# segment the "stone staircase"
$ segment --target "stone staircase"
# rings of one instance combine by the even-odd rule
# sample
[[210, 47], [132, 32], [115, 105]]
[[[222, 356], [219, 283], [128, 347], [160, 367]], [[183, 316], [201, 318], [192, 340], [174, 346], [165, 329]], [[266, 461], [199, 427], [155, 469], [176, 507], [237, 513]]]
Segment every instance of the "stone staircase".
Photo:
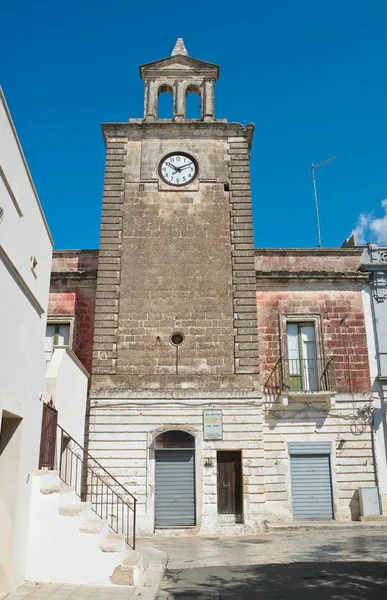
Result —
[[124, 535], [110, 532], [107, 521], [98, 517], [93, 510], [90, 502], [82, 502], [73, 489], [61, 482], [58, 471], [43, 471], [33, 473], [31, 483], [31, 507], [27, 553], [26, 580], [101, 585], [118, 585], [133, 586], [140, 582], [143, 569], [141, 553], [134, 551], [127, 546]]

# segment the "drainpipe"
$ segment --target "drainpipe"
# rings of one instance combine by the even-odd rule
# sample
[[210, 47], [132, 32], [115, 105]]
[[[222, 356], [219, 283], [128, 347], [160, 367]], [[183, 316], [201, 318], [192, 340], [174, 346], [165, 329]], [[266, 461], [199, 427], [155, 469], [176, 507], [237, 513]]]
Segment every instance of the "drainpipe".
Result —
[[375, 425], [375, 421], [374, 408], [372, 411], [372, 424], [371, 422], [372, 433], [371, 437], [372, 441], [372, 454], [374, 465], [375, 485], [376, 483], [378, 497], [379, 509], [380, 515], [382, 515], [382, 506], [380, 490], [379, 479], [378, 465], [377, 460], [376, 445], [375, 434], [376, 436]]

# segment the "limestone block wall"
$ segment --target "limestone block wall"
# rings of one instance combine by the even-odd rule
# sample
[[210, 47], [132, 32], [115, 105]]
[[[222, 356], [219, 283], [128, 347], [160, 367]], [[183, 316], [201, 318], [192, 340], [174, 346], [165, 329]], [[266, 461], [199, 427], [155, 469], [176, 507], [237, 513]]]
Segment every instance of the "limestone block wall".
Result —
[[91, 374], [93, 349], [94, 323], [96, 296], [96, 286], [98, 259], [98, 250], [54, 251], [53, 257], [48, 310], [48, 320], [59, 321], [63, 318], [64, 323], [68, 319], [72, 321], [71, 342], [73, 350], [88, 372]]
[[[152, 441], [158, 434], [169, 429], [181, 429], [189, 432], [195, 437], [196, 445], [195, 461], [196, 483], [197, 532], [206, 533], [225, 532], [222, 523], [217, 520], [217, 493], [216, 450], [242, 450], [244, 525], [246, 531], [257, 531], [263, 518], [264, 506], [263, 451], [262, 419], [258, 402], [254, 398], [234, 401], [222, 399], [214, 400], [209, 404], [205, 399], [182, 399], [177, 402], [152, 399], [100, 399], [91, 403], [89, 452], [138, 499], [138, 520], [139, 536], [154, 532], [154, 494], [155, 454]], [[203, 419], [202, 410], [209, 407], [223, 410], [223, 441], [203, 441]], [[213, 462], [211, 468], [203, 465], [208, 458]]]
[[255, 263], [257, 275], [257, 303], [260, 359], [261, 363], [260, 376], [261, 386], [265, 385], [278, 359], [287, 354], [286, 339], [281, 333], [280, 319], [295, 316], [299, 317], [300, 321], [315, 318], [316, 335], [318, 354], [323, 360], [334, 359], [334, 381], [335, 391], [341, 393], [370, 393], [370, 383], [368, 350], [362, 293], [367, 277], [359, 272], [361, 249], [342, 249], [332, 250], [310, 249], [300, 250], [296, 249], [276, 250], [255, 250]]
[[280, 315], [296, 315], [305, 320], [312, 316], [318, 316], [321, 333], [319, 341], [323, 349], [325, 358], [334, 358], [335, 392], [370, 392], [370, 381], [367, 342], [361, 291], [361, 286], [343, 285], [338, 284], [328, 290], [326, 283], [310, 283], [306, 286], [302, 281], [296, 283], [271, 286], [270, 289], [257, 289], [257, 301], [261, 370], [261, 382], [264, 386], [279, 357], [285, 352], [281, 338], [279, 319]]
[[[104, 125], [107, 152], [101, 233], [101, 246], [97, 290], [93, 389], [117, 385], [117, 379], [99, 376], [119, 376], [123, 386], [132, 386], [133, 376], [186, 375], [252, 375], [258, 372], [257, 332], [254, 291], [255, 283], [249, 174], [249, 152], [252, 130], [235, 124], [217, 123], [131, 123]], [[158, 170], [159, 161], [168, 153], [179, 150], [195, 156], [199, 166], [199, 176], [185, 188], [172, 188], [160, 180]], [[176, 331], [181, 332], [186, 338], [178, 353], [170, 343], [170, 335]]]
[[271, 375], [281, 357], [287, 356], [286, 318], [303, 321], [313, 320], [315, 325], [317, 353], [324, 366], [333, 357], [335, 369], [330, 372], [330, 391], [336, 393], [334, 406], [329, 405], [329, 397], [323, 398], [314, 393], [290, 395], [288, 407], [281, 404], [281, 397], [267, 394], [263, 399], [265, 483], [266, 509], [268, 518], [272, 520], [292, 520], [289, 442], [330, 442], [333, 495], [335, 518], [339, 520], [357, 519], [359, 512], [358, 487], [375, 485], [375, 466], [373, 460], [373, 443], [371, 426], [372, 408], [367, 341], [362, 292], [366, 279], [358, 270], [361, 251], [357, 249], [320, 250], [302, 249], [255, 250], [255, 261], [257, 272], [257, 308], [261, 372], [260, 379], [262, 387], [270, 390]]
[[290, 403], [286, 408], [279, 403], [272, 403], [268, 397], [263, 405], [264, 429], [264, 474], [267, 519], [274, 521], [291, 521], [292, 517], [289, 442], [329, 441], [331, 445], [332, 482], [335, 519], [340, 520], [357, 520], [360, 513], [358, 487], [375, 486], [375, 468], [373, 460], [370, 413], [361, 411], [369, 405], [368, 398], [361, 395], [348, 396], [339, 395], [333, 408], [327, 408], [326, 403], [315, 401], [304, 402], [300, 399]]

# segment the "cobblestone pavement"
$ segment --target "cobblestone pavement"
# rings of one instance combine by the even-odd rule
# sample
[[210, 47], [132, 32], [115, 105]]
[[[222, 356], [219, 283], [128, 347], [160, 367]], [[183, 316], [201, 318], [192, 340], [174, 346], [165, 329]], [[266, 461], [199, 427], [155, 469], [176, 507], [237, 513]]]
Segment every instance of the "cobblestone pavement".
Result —
[[169, 554], [170, 562], [158, 596], [159, 600], [208, 600], [212, 599], [239, 600], [261, 598], [273, 600], [364, 600], [368, 599], [379, 600], [387, 598], [387, 530], [374, 528], [369, 530], [280, 532], [258, 536], [248, 536], [228, 538], [157, 538], [153, 540], [153, 547], [161, 548]]
[[135, 587], [119, 587], [83, 585], [73, 584], [47, 583], [42, 583], [26, 582], [14, 592], [7, 596], [7, 600], [42, 600], [129, 600], [135, 591]]

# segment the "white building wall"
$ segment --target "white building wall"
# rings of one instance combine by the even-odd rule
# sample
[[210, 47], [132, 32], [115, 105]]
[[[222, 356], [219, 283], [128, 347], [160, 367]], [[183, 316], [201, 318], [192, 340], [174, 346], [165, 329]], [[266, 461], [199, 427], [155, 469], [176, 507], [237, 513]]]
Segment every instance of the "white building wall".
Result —
[[[89, 452], [97, 460], [123, 485], [138, 499], [137, 531], [140, 536], [154, 534], [155, 454], [153, 444], [154, 438], [162, 432], [172, 429], [180, 429], [188, 432], [195, 437], [196, 528], [186, 533], [215, 534], [228, 534], [259, 531], [264, 517], [263, 444], [261, 408], [258, 398], [232, 401], [209, 399], [182, 399], [178, 401], [154, 399], [100, 399], [91, 401]], [[243, 498], [244, 524], [237, 524], [223, 521], [217, 514], [217, 485], [216, 450], [242, 450]], [[205, 441], [203, 437], [203, 412], [205, 408], [221, 409], [223, 416], [223, 440]], [[207, 459], [212, 459], [212, 466], [207, 468], [204, 464]]]
[[82, 446], [84, 445], [85, 417], [87, 400], [88, 378], [88, 373], [74, 353], [68, 346], [58, 346], [54, 348], [53, 355], [50, 362], [47, 366], [46, 383], [46, 395], [47, 399], [51, 399], [55, 407], [58, 411], [58, 424], [76, 441]]
[[375, 486], [371, 423], [369, 411], [364, 418], [358, 410], [369, 406], [368, 398], [361, 395], [348, 396], [337, 395], [334, 407], [329, 407], [323, 402], [314, 401], [307, 403], [301, 401], [290, 401], [288, 406], [282, 406], [280, 402], [266, 404], [264, 410], [264, 475], [267, 518], [271, 521], [289, 521], [293, 520], [292, 511], [289, 442], [329, 442], [331, 449], [331, 463], [332, 485], [335, 519], [340, 521], [357, 520], [360, 513], [359, 506], [358, 487]]
[[371, 383], [373, 395], [374, 417], [374, 427], [375, 445], [379, 490], [381, 495], [384, 496], [384, 504], [387, 510], [387, 460], [386, 451], [387, 439], [385, 405], [384, 397], [380, 382], [378, 378], [379, 371], [378, 366], [377, 347], [375, 337], [374, 317], [372, 307], [372, 293], [368, 285], [366, 286], [362, 293], [367, 340], [370, 369]]
[[[3, 217], [0, 223], [0, 278], [1, 300], [0, 323], [0, 421], [2, 450], [0, 456], [0, 520], [2, 532], [0, 539], [0, 592], [10, 590], [23, 581], [28, 523], [30, 487], [30, 474], [38, 465], [42, 407], [45, 383], [44, 337], [51, 265], [52, 241], [3, 95], [0, 89], [0, 206], [3, 210]], [[30, 257], [35, 257], [38, 263], [34, 274]]]

